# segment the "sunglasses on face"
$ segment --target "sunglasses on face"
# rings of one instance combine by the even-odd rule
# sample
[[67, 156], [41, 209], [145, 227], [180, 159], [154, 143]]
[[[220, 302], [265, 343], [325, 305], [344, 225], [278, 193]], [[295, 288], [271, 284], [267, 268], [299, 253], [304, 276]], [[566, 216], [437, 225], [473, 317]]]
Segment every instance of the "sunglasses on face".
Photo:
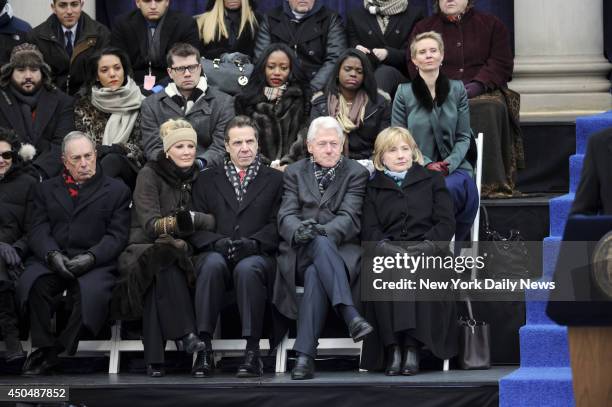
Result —
[[0, 152], [0, 157], [1, 157], [5, 160], [12, 160], [14, 156], [14, 155], [13, 151], [6, 151], [1, 153]]

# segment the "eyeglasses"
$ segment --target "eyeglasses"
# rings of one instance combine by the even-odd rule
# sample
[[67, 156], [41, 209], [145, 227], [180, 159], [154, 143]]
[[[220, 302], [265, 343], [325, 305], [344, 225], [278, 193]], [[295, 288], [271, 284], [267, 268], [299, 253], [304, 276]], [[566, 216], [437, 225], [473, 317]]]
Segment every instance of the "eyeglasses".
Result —
[[14, 156], [14, 155], [13, 151], [6, 151], [1, 153], [0, 152], [0, 157], [1, 157], [5, 160], [12, 160]]
[[187, 70], [191, 73], [194, 73], [197, 69], [201, 67], [201, 65], [199, 64], [194, 64], [192, 65], [175, 67], [171, 67], [170, 69], [177, 73], [184, 74]]

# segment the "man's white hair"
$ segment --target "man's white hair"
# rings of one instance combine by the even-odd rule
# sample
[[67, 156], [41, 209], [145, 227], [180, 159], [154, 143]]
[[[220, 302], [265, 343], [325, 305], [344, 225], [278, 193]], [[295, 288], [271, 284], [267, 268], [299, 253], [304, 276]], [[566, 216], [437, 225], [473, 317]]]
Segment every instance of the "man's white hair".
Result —
[[313, 142], [318, 132], [322, 129], [332, 129], [336, 131], [341, 145], [343, 145], [345, 137], [344, 133], [337, 120], [330, 116], [323, 116], [319, 117], [312, 121], [309, 127], [307, 135], [307, 143]]

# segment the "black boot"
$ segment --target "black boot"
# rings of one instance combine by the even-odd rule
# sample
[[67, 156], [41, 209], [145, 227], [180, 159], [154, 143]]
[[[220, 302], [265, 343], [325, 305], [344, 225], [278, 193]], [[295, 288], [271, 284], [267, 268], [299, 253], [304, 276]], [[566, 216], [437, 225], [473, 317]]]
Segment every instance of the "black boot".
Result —
[[308, 355], [299, 352], [296, 364], [291, 373], [292, 380], [306, 380], [314, 378], [315, 366], [314, 358]]
[[400, 374], [401, 367], [402, 361], [402, 354], [401, 349], [398, 344], [387, 346], [386, 353], [387, 351], [386, 358], [387, 363], [386, 364], [385, 375], [390, 376], [396, 376]]
[[4, 291], [0, 293], [0, 329], [6, 345], [6, 351], [5, 358], [8, 363], [14, 362], [19, 359], [23, 359], [27, 356], [23, 350], [19, 336], [18, 321], [14, 299], [14, 295], [12, 291]]
[[417, 348], [410, 346], [404, 348], [404, 352], [402, 364], [401, 374], [409, 376], [412, 375], [416, 375], [419, 371], [419, 352]]
[[263, 374], [263, 362], [260, 356], [260, 352], [257, 348], [257, 350], [246, 350], [244, 362], [239, 366], [237, 373], [237, 377], [242, 378], [257, 377], [261, 377]]
[[206, 377], [212, 376], [214, 368], [214, 355], [212, 350], [202, 350], [197, 353], [197, 356], [192, 368], [192, 376], [201, 378]]

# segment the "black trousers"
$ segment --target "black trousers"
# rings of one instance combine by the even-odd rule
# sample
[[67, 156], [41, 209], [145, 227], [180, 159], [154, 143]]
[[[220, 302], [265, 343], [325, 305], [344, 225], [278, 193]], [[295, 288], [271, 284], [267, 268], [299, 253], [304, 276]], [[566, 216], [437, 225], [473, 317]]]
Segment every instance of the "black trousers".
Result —
[[[68, 354], [73, 354], [77, 351], [79, 336], [82, 327], [81, 296], [78, 280], [66, 280], [54, 274], [40, 276], [32, 286], [28, 297], [31, 327], [32, 346], [37, 347], [49, 347], [61, 345]], [[67, 292], [67, 296], [72, 305], [71, 312], [66, 325], [57, 338], [51, 328], [51, 318], [54, 313], [58, 298], [65, 289]]]
[[9, 351], [17, 349], [19, 338], [19, 333], [17, 309], [15, 303], [15, 298], [14, 281], [10, 276], [4, 260], [0, 257], [0, 331], [2, 332], [2, 336]]
[[195, 319], [191, 296], [187, 281], [183, 271], [173, 266], [161, 270], [145, 296], [143, 315], [143, 326], [145, 361], [147, 364], [164, 363], [164, 356], [166, 340], [176, 340], [190, 333], [195, 333]]
[[127, 157], [120, 154], [112, 153], [108, 153], [99, 161], [104, 175], [108, 176], [112, 178], [117, 178], [123, 180], [126, 185], [133, 191], [135, 186], [137, 176], [137, 172]]
[[195, 298], [198, 332], [212, 334], [215, 328], [220, 311], [227, 305], [233, 302], [233, 296], [228, 301], [228, 292], [234, 289], [242, 326], [242, 336], [261, 339], [267, 294], [267, 286], [272, 283], [271, 273], [274, 266], [273, 260], [265, 256], [256, 255], [244, 258], [231, 269], [222, 255], [216, 252], [208, 252], [203, 255], [198, 262], [196, 269], [197, 276]]
[[409, 82], [409, 79], [402, 74], [397, 68], [387, 65], [381, 64], [376, 68], [375, 72], [375, 76], [378, 88], [384, 91], [390, 95], [392, 101], [399, 85], [403, 83]]
[[330, 303], [334, 307], [341, 304], [346, 305], [353, 305], [352, 296], [348, 277], [344, 263], [334, 243], [328, 237], [318, 236], [298, 253], [299, 257], [308, 258], [311, 263], [308, 267], [298, 267], [297, 282], [303, 281], [304, 289], [304, 294], [300, 304], [297, 325], [297, 337], [293, 350], [315, 357], [318, 340], [323, 329]]

